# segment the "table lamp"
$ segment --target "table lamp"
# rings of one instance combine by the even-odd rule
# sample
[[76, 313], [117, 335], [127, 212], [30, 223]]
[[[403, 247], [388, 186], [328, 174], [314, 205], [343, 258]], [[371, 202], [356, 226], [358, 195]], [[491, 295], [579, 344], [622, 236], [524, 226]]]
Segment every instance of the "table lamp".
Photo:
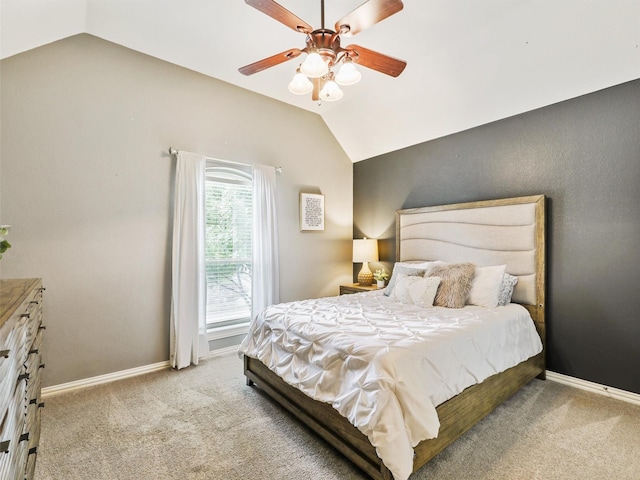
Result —
[[353, 263], [362, 263], [363, 265], [359, 273], [357, 278], [359, 285], [366, 286], [370, 286], [373, 281], [373, 275], [368, 265], [368, 262], [379, 260], [378, 253], [378, 244], [376, 239], [367, 239], [366, 237], [362, 239], [353, 239]]

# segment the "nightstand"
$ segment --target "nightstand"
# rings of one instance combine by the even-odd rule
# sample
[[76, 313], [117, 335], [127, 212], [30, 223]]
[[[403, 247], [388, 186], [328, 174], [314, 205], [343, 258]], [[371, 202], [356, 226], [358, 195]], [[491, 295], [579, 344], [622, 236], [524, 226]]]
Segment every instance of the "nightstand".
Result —
[[351, 294], [360, 292], [364, 292], [378, 290], [377, 284], [373, 284], [369, 286], [363, 286], [356, 283], [351, 283], [353, 284], [340, 285], [340, 295], [347, 294]]

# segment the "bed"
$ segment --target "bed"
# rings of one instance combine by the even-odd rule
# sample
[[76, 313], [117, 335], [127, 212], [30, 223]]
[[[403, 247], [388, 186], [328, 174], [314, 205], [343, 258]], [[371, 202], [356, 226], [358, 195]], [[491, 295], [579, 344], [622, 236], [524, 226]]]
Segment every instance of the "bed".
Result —
[[[396, 214], [396, 261], [400, 264], [444, 262], [448, 265], [472, 264], [477, 270], [505, 264], [504, 272], [517, 279], [509, 305], [492, 308], [469, 306], [459, 309], [436, 308], [423, 309], [412, 306], [405, 312], [380, 291], [276, 305], [261, 314], [261, 325], [270, 334], [276, 332], [288, 341], [290, 352], [309, 351], [302, 356], [317, 359], [317, 365], [302, 365], [297, 372], [278, 367], [291, 361], [258, 354], [249, 344], [263, 342], [262, 351], [280, 348], [268, 343], [267, 334], [257, 330], [258, 316], [252, 323], [252, 329], [240, 349], [244, 356], [244, 370], [248, 385], [257, 385], [306, 425], [322, 437], [374, 479], [405, 479], [535, 377], [544, 378], [545, 308], [545, 197], [533, 196], [399, 210]], [[388, 358], [406, 362], [396, 354], [407, 349], [408, 344], [417, 345], [421, 352], [427, 351], [420, 342], [414, 341], [417, 322], [429, 310], [444, 312], [458, 323], [476, 324], [476, 315], [484, 315], [486, 309], [492, 318], [513, 313], [533, 332], [540, 347], [517, 363], [480, 379], [479, 383], [463, 384], [459, 392], [442, 402], [434, 401], [436, 433], [430, 431], [428, 409], [411, 401], [424, 396], [420, 386], [427, 371], [412, 368], [410, 375], [402, 374], [402, 381], [396, 381], [384, 395], [368, 398], [369, 388], [353, 378], [364, 378], [364, 373], [355, 375], [344, 369], [346, 363], [358, 373], [375, 366], [362, 363], [379, 355], [359, 355], [366, 347], [350, 347], [351, 337], [322, 328], [323, 322], [309, 322], [310, 312], [328, 325], [334, 321], [326, 312], [339, 311], [339, 329], [364, 312], [369, 317], [376, 317], [375, 308], [386, 312], [379, 324], [367, 317], [367, 325], [361, 328], [384, 332], [389, 311], [401, 321], [405, 332], [374, 340], [369, 347], [385, 351], [383, 367], [376, 365], [376, 382], [386, 385], [390, 383], [379, 375], [379, 370], [396, 370]], [[369, 428], [370, 417], [398, 417], [394, 411], [404, 408], [395, 424], [414, 416], [420, 426], [407, 428], [408, 440], [394, 440], [403, 436], [385, 424], [377, 432]], [[343, 339], [337, 355], [323, 355], [322, 338]], [[351, 378], [341, 383], [339, 375], [324, 372], [320, 366], [336, 363], [339, 357], [341, 371]], [[362, 413], [351, 413], [354, 402], [377, 406], [360, 421]], [[396, 456], [395, 445], [411, 444], [408, 468], [404, 449]], [[353, 395], [342, 389], [344, 383], [357, 384], [359, 393]], [[323, 398], [333, 387], [337, 400], [320, 401], [313, 398]], [[397, 393], [399, 407], [386, 402]], [[309, 342], [298, 344], [304, 333], [309, 331]], [[318, 386], [309, 388], [309, 380], [315, 380]], [[416, 436], [435, 437], [416, 441]], [[276, 322], [265, 327], [270, 317]], [[435, 365], [434, 371], [447, 367]], [[465, 370], [469, 367], [457, 367], [453, 370]]]

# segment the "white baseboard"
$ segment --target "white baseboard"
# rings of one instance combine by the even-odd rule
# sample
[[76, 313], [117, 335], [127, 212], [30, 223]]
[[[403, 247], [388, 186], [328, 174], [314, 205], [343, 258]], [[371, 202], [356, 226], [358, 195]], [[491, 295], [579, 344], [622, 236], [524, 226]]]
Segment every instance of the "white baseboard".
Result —
[[[45, 399], [46, 397], [61, 393], [65, 393], [84, 388], [108, 383], [119, 380], [170, 368], [170, 361], [164, 361], [153, 364], [120, 371], [58, 385], [42, 388], [42, 398]], [[239, 346], [237, 345], [214, 350], [209, 352], [208, 358], [233, 352], [237, 352]]]
[[638, 394], [615, 388], [564, 375], [550, 371], [546, 371], [546, 377], [548, 380], [588, 391], [633, 404], [640, 405], [640, 394]]
[[170, 367], [170, 361], [164, 361], [153, 364], [120, 371], [62, 384], [43, 388], [42, 391], [42, 398], [44, 399], [49, 396], [61, 393], [68, 393], [68, 392], [92, 386], [108, 383], [115, 381], [168, 368]]

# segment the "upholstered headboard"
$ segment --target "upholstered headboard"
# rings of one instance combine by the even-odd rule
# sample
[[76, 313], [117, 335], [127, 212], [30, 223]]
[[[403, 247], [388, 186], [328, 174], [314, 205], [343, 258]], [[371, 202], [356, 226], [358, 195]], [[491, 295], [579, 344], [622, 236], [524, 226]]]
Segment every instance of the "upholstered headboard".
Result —
[[471, 262], [479, 266], [506, 265], [506, 272], [518, 276], [519, 280], [514, 290], [513, 301], [527, 306], [536, 322], [544, 323], [545, 243], [545, 196], [533, 196], [398, 210], [396, 214], [396, 261], [427, 260], [440, 260], [450, 262]]

